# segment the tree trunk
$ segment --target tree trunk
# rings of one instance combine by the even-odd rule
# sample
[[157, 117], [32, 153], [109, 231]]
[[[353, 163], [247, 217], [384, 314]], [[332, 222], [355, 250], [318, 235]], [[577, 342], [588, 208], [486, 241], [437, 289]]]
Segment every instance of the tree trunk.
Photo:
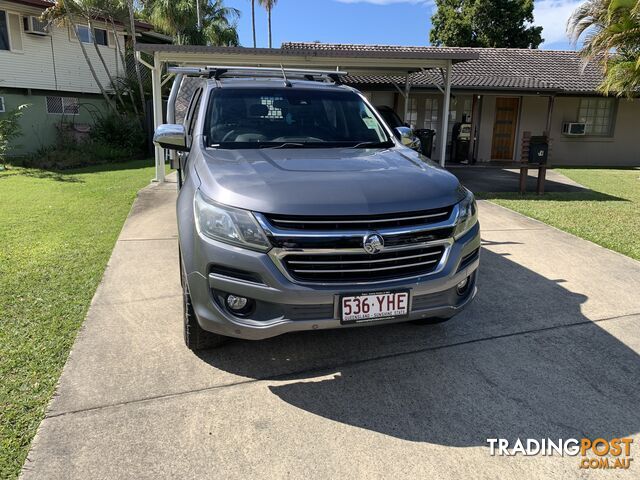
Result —
[[129, 98], [133, 109], [136, 116], [139, 116], [139, 112], [128, 80], [129, 79], [127, 69], [126, 61], [126, 57], [123, 51], [118, 40], [117, 32], [113, 18], [110, 18], [110, 21], [113, 35], [115, 40], [116, 52], [116, 63], [119, 57], [123, 68], [124, 76], [127, 80], [126, 86]]
[[[89, 68], [93, 78], [101, 93], [105, 99], [109, 108], [115, 113], [117, 110], [112, 100], [108, 95], [102, 84], [99, 79], [90, 59], [87, 52], [83, 42], [78, 37], [78, 42], [86, 62]], [[75, 23], [72, 19], [71, 16], [67, 16], [68, 20], [70, 24], [73, 29], [74, 33], [78, 31]]]
[[116, 43], [116, 57], [119, 57], [123, 68], [124, 75], [126, 76], [126, 58], [118, 40], [117, 32], [113, 18], [110, 19], [112, 33]]
[[255, 14], [255, 0], [251, 0], [251, 7], [252, 21], [253, 41], [253, 47], [256, 48], [257, 46], [256, 35]]
[[125, 109], [125, 104], [119, 92], [118, 87], [111, 74], [97, 43], [95, 38], [93, 25], [91, 20], [87, 15], [88, 26], [91, 36], [94, 47], [98, 57], [108, 77], [115, 94], [117, 100]]
[[271, 13], [271, 7], [269, 7], [268, 10], [268, 28], [269, 44], [269, 48], [272, 48], [272, 32]]
[[145, 100], [144, 91], [140, 67], [136, 54], [136, 48], [137, 42], [136, 38], [135, 21], [134, 13], [133, 0], [127, 0], [127, 4], [129, 12], [129, 16], [130, 26], [132, 41], [132, 45], [134, 52], [134, 62], [137, 79], [139, 87], [139, 91], [142, 104], [143, 115], [144, 115], [146, 119], [146, 104]]

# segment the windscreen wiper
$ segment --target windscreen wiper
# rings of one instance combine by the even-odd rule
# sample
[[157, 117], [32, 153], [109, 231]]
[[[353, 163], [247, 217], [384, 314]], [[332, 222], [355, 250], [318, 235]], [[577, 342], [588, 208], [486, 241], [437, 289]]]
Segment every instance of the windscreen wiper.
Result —
[[387, 148], [391, 146], [389, 142], [360, 142], [350, 148]]
[[257, 148], [264, 149], [269, 149], [290, 148], [297, 148], [304, 147], [305, 143], [293, 142], [285, 142], [280, 144], [273, 146], [275, 145], [260, 145], [262, 144], [257, 145]]

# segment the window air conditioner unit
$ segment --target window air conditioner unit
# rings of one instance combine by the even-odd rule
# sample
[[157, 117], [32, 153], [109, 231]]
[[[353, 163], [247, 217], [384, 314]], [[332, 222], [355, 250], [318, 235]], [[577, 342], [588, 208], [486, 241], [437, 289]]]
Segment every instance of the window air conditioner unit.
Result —
[[562, 132], [564, 135], [575, 136], [585, 136], [586, 125], [585, 123], [575, 122], [565, 122], [563, 125]]
[[37, 17], [32, 16], [23, 17], [24, 32], [35, 35], [48, 35], [49, 31], [48, 24], [42, 21]]

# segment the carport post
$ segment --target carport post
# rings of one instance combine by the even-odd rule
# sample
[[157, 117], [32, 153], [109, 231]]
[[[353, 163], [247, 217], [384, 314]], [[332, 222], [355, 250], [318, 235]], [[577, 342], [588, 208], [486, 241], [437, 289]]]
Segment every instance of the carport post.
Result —
[[[157, 52], [154, 55], [154, 62], [152, 70], [151, 68], [152, 84], [153, 114], [154, 122], [154, 129], [157, 129], [162, 123], [163, 115], [161, 85], [161, 77], [162, 65]], [[164, 151], [161, 147], [155, 146], [155, 181], [162, 184], [165, 180], [164, 155]]]
[[452, 64], [451, 60], [448, 59], [446, 67], [444, 91], [443, 113], [440, 136], [440, 164], [443, 168], [445, 165], [447, 140], [448, 132], [449, 112], [450, 104], [451, 82], [451, 78]]
[[408, 115], [409, 107], [409, 98], [411, 86], [410, 79], [411, 81], [411, 74], [407, 73], [406, 77], [404, 93], [403, 95], [404, 99], [404, 103], [403, 122], [408, 123], [407, 119]]

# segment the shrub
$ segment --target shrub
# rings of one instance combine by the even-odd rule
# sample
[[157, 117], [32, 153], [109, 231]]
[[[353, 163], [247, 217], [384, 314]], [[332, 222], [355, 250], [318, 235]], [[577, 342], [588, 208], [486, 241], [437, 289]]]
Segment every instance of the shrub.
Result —
[[91, 130], [91, 137], [93, 141], [99, 144], [115, 146], [128, 150], [135, 155], [144, 152], [146, 145], [146, 140], [144, 132], [137, 118], [127, 115], [123, 115], [111, 113], [98, 118]]
[[82, 140], [69, 134], [67, 130], [61, 128], [57, 146], [44, 147], [23, 160], [23, 166], [28, 167], [55, 170], [61, 170], [91, 165], [120, 162], [143, 157], [145, 153], [145, 134], [135, 117], [116, 114], [110, 114], [98, 118], [91, 130], [88, 140]]
[[129, 150], [115, 146], [90, 141], [88, 142], [73, 144], [68, 144], [62, 147], [44, 147], [40, 149], [35, 153], [25, 158], [21, 164], [26, 167], [50, 170], [61, 170], [91, 165], [121, 162], [134, 158]]
[[4, 163], [6, 159], [6, 155], [9, 149], [9, 143], [14, 139], [22, 135], [21, 126], [20, 128], [19, 119], [22, 115], [22, 111], [29, 106], [27, 105], [20, 105], [15, 109], [8, 112], [6, 114], [3, 118], [0, 118], [0, 164]]

